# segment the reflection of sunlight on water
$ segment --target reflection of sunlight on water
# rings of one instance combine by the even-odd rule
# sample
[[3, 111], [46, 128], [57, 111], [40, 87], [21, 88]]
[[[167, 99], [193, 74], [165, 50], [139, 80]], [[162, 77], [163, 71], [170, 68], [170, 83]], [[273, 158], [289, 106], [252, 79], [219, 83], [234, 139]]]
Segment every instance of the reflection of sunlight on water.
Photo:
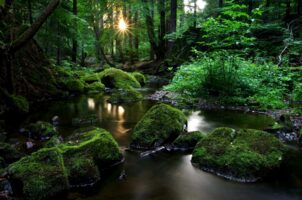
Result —
[[90, 98], [87, 99], [88, 107], [90, 110], [94, 110], [95, 108], [95, 103], [94, 99]]
[[122, 106], [118, 106], [118, 113], [119, 117], [123, 117], [125, 110]]
[[196, 112], [192, 112], [192, 113], [188, 118], [188, 132], [197, 131], [207, 131], [211, 126], [207, 121], [206, 123], [204, 116], [202, 116], [200, 115], [200, 111], [194, 111]]

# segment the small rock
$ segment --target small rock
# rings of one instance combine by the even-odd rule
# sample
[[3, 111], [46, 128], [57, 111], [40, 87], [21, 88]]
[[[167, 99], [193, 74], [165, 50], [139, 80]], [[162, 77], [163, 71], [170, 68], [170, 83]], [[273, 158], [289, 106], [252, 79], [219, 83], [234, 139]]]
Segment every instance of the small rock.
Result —
[[26, 142], [26, 148], [28, 149], [32, 149], [34, 147], [34, 143], [30, 141]]
[[59, 124], [59, 116], [54, 116], [52, 119], [52, 123], [55, 127], [56, 126]]

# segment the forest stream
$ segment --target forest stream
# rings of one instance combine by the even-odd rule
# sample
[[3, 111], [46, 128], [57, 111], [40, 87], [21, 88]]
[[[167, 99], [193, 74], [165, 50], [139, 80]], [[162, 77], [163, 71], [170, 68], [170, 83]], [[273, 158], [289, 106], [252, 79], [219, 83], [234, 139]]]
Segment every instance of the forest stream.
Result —
[[[156, 101], [146, 100], [134, 103], [117, 105], [108, 102], [108, 94], [103, 95], [86, 95], [69, 99], [42, 103], [24, 119], [11, 119], [9, 130], [16, 133], [11, 136], [10, 140], [16, 140], [22, 144], [26, 142], [26, 137], [20, 135], [18, 131], [23, 125], [40, 120], [49, 121], [55, 116], [59, 117], [58, 133], [64, 138], [82, 125], [75, 124], [77, 119], [94, 116], [96, 120], [92, 120], [91, 124], [108, 130], [119, 144], [125, 158], [124, 163], [110, 169], [110, 173], [102, 177], [101, 181], [92, 188], [73, 189], [65, 199], [76, 199], [95, 200], [100, 199], [121, 200], [134, 199], [157, 200], [162, 199], [185, 200], [196, 199], [215, 200], [219, 199], [230, 200], [240, 199], [253, 200], [297, 200], [302, 198], [302, 180], [298, 178], [298, 173], [301, 173], [302, 163], [302, 152], [293, 146], [290, 157], [295, 159], [288, 159], [282, 167], [266, 180], [251, 184], [247, 184], [232, 182], [203, 171], [194, 167], [191, 162], [191, 154], [183, 153], [171, 153], [164, 151], [142, 157], [140, 153], [128, 151], [132, 130], [135, 125]], [[218, 127], [246, 128], [263, 129], [274, 121], [267, 116], [227, 111], [216, 111], [186, 110], [185, 112], [188, 117], [188, 131], [200, 131], [207, 133]], [[155, 91], [156, 87], [148, 85], [142, 89], [145, 96]], [[20, 126], [16, 126], [16, 120], [19, 120]]]

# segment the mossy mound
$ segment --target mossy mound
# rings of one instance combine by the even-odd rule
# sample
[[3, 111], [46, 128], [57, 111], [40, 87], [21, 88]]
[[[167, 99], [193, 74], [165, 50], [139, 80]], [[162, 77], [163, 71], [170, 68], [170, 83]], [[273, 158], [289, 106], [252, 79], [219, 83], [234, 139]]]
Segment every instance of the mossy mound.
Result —
[[85, 153], [83, 154], [87, 156], [91, 156], [98, 165], [103, 166], [101, 165], [107, 166], [115, 163], [121, 160], [122, 158], [118, 145], [110, 133], [103, 129], [96, 128], [92, 128], [88, 131], [82, 132], [81, 131], [73, 136], [67, 144], [63, 144], [58, 146], [64, 154], [64, 156], [68, 155], [72, 156], [73, 155]]
[[31, 138], [32, 137], [36, 139], [43, 140], [47, 140], [51, 138], [53, 136], [58, 134], [53, 125], [47, 122], [39, 121], [38, 122], [30, 124], [27, 128], [31, 134]]
[[204, 138], [204, 134], [203, 133], [199, 131], [195, 131], [195, 132], [184, 133], [178, 136], [174, 142], [173, 141], [172, 146], [174, 149], [185, 150], [193, 150], [197, 143], [203, 138]]
[[146, 78], [142, 73], [138, 72], [134, 72], [130, 74], [139, 82], [141, 86], [145, 85], [146, 81]]
[[63, 161], [61, 154], [57, 148], [53, 148], [51, 149], [43, 149], [30, 155], [23, 158], [17, 162], [12, 164], [8, 167], [8, 171], [15, 193], [17, 189], [19, 189], [18, 193], [21, 193], [23, 197], [29, 200], [34, 200], [49, 199], [68, 189], [69, 187], [67, 176]]
[[99, 92], [104, 91], [105, 87], [101, 82], [92, 82], [94, 83], [86, 84], [85, 87], [85, 91], [90, 92]]
[[74, 155], [70, 157], [64, 156], [64, 161], [67, 172], [69, 183], [71, 187], [79, 187], [83, 186], [92, 185], [98, 181], [100, 180], [100, 174], [99, 170], [97, 166], [91, 157], [84, 155]]
[[159, 104], [152, 107], [143, 117], [138, 123], [135, 127], [133, 132], [132, 137], [131, 147], [141, 149], [152, 149], [162, 145], [166, 143], [171, 142], [178, 137], [178, 136], [183, 130], [183, 128], [186, 122], [186, 116], [179, 110], [168, 105], [164, 104]]
[[100, 82], [100, 79], [98, 75], [96, 74], [89, 74], [85, 76], [81, 79], [86, 83], [89, 84], [97, 82]]
[[69, 142], [64, 144], [56, 144], [51, 148], [44, 148], [12, 164], [8, 168], [8, 172], [12, 182], [14, 191], [21, 193], [26, 199], [32, 200], [49, 199], [63, 192], [71, 187], [81, 187], [90, 186], [97, 182], [100, 178], [100, 173], [99, 169], [103, 169], [108, 167], [117, 162], [121, 161], [122, 157], [117, 144], [109, 132], [98, 128], [87, 128], [84, 130], [79, 132], [70, 138]]
[[11, 145], [7, 143], [0, 142], [0, 157], [2, 157], [4, 162], [8, 164], [9, 164], [18, 160], [22, 157], [22, 155], [16, 148]]
[[79, 79], [71, 78], [72, 79], [65, 80], [60, 82], [60, 85], [63, 89], [73, 93], [82, 93], [84, 90], [85, 85], [84, 82]]
[[198, 164], [200, 168], [205, 170], [235, 181], [246, 182], [254, 182], [266, 175], [271, 170], [278, 167], [282, 163], [284, 146], [279, 140], [267, 132], [256, 130], [240, 130], [236, 131], [230, 128], [218, 128], [202, 139], [200, 141], [195, 148], [193, 153], [192, 162]]
[[135, 102], [139, 101], [143, 99], [143, 95], [139, 92], [134, 89], [131, 88], [131, 89], [120, 90], [113, 93], [110, 98], [109, 101], [112, 103], [128, 103]]
[[62, 143], [62, 139], [57, 135], [56, 135], [52, 137], [43, 145], [43, 147], [48, 148], [55, 147]]
[[141, 86], [139, 82], [129, 73], [126, 72], [119, 69], [113, 68], [108, 68], [110, 69], [105, 69], [105, 70], [99, 73], [99, 76], [101, 81], [105, 86], [106, 87], [113, 89], [123, 89], [140, 88]]

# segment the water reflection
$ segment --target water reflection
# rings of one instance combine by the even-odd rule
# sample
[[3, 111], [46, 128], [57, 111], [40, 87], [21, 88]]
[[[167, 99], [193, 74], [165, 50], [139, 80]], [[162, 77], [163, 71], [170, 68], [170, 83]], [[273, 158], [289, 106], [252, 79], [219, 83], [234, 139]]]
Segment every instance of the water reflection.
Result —
[[212, 127], [211, 123], [205, 121], [205, 117], [201, 115], [200, 116], [201, 112], [199, 111], [195, 111], [190, 114], [188, 118], [188, 130], [189, 132], [198, 131], [206, 131], [206, 132]]
[[88, 98], [87, 101], [88, 106], [89, 110], [95, 110], [95, 100], [92, 98]]

